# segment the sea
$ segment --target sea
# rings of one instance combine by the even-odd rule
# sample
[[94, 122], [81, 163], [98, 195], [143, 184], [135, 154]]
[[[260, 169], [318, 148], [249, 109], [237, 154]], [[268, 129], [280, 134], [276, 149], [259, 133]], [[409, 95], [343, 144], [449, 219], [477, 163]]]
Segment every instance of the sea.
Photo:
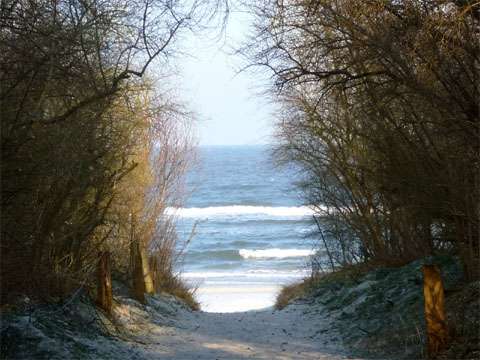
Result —
[[281, 286], [294, 282], [308, 275], [310, 257], [315, 251], [312, 241], [307, 235], [312, 231], [312, 210], [304, 204], [296, 184], [300, 180], [298, 170], [291, 166], [275, 166], [269, 146], [205, 146], [198, 149], [197, 163], [188, 174], [186, 183], [189, 195], [183, 208], [168, 209], [177, 216], [177, 231], [181, 244], [190, 240], [178, 265], [184, 279], [193, 287], [204, 311], [227, 312], [253, 310], [272, 306]]

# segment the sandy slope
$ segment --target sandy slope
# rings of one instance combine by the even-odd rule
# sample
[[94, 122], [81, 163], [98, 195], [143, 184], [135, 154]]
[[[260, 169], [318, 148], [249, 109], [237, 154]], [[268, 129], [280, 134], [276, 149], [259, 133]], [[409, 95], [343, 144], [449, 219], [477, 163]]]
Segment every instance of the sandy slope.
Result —
[[130, 360], [175, 359], [184, 360], [201, 359], [347, 359], [339, 336], [335, 333], [325, 312], [321, 312], [322, 305], [297, 302], [280, 311], [264, 310], [230, 313], [191, 312], [184, 304], [169, 295], [147, 296], [147, 304], [143, 305], [125, 296], [116, 296], [113, 321], [106, 318], [94, 308], [87, 298], [65, 307], [48, 307], [26, 314], [14, 314], [3, 320], [1, 335], [3, 339], [0, 357], [7, 359], [50, 359], [54, 360], [77, 359], [105, 359]]
[[264, 310], [232, 313], [213, 313], [180, 311], [176, 314], [175, 319], [167, 329], [164, 325], [150, 329], [148, 336], [143, 337], [145, 344], [136, 350], [149, 359], [204, 359], [346, 359], [339, 339], [329, 327], [328, 319], [322, 316], [319, 311], [306, 304], [294, 304], [281, 311]]

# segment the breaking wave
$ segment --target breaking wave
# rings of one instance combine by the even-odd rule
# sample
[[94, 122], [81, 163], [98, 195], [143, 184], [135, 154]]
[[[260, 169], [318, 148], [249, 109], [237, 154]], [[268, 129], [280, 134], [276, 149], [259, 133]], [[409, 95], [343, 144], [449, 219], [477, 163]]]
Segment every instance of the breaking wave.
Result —
[[274, 248], [276, 249], [253, 250], [241, 249], [239, 252], [240, 256], [246, 259], [280, 259], [298, 257], [303, 257], [310, 256], [315, 254], [315, 250], [301, 249], [282, 249]]
[[248, 271], [222, 271], [186, 272], [181, 274], [182, 277], [190, 279], [222, 278], [273, 278], [279, 278], [277, 279], [286, 278], [300, 278], [309, 275], [311, 271], [307, 270], [282, 271], [276, 270], [250, 270]]
[[232, 205], [230, 206], [204, 207], [204, 208], [195, 207], [189, 208], [167, 208], [166, 213], [169, 215], [176, 215], [183, 218], [197, 218], [201, 219], [221, 217], [244, 216], [263, 216], [277, 218], [302, 218], [312, 216], [315, 212], [307, 206], [287, 207], [273, 207], [259, 206], [237, 205]]

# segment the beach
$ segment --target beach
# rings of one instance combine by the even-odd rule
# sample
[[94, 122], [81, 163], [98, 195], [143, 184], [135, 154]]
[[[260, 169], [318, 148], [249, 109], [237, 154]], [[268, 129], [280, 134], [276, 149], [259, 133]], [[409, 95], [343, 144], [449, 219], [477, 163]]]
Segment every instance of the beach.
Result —
[[276, 295], [280, 289], [280, 285], [270, 284], [271, 285], [261, 284], [256, 285], [254, 284], [245, 285], [239, 284], [229, 285], [220, 285], [207, 285], [200, 287], [196, 293], [196, 297], [200, 304], [203, 311], [207, 312], [222, 313], [240, 312], [245, 311], [262, 309], [272, 307], [275, 301]]
[[276, 295], [282, 286], [299, 280], [309, 274], [309, 259], [315, 252], [312, 241], [305, 236], [312, 230], [311, 218], [313, 211], [302, 203], [293, 184], [299, 179], [294, 168], [275, 168], [267, 146], [214, 146], [199, 148], [199, 166], [191, 170], [187, 177], [188, 188], [193, 190], [182, 207], [167, 209], [167, 215], [177, 217], [177, 228], [181, 244], [191, 239], [184, 251], [182, 260], [177, 266], [179, 274], [196, 290], [196, 296], [204, 312], [227, 312], [256, 310], [273, 306]]

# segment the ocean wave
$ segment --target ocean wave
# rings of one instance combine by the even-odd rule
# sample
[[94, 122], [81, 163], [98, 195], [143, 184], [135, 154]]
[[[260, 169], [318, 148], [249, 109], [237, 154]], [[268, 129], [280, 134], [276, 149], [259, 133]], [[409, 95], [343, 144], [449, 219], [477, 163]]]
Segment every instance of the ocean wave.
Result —
[[181, 274], [182, 277], [190, 279], [222, 278], [228, 278], [233, 277], [237, 278], [241, 277], [250, 278], [297, 278], [304, 277], [310, 274], [310, 270], [297, 270], [287, 271], [273, 270], [269, 270], [257, 269], [259, 270], [237, 271], [217, 271], [189, 272], [185, 272]]
[[170, 207], [166, 209], [167, 215], [176, 215], [183, 218], [198, 218], [202, 219], [214, 217], [226, 217], [249, 215], [257, 216], [260, 215], [271, 217], [298, 218], [302, 218], [314, 215], [313, 210], [306, 206], [280, 207], [255, 206], [247, 205], [232, 205], [230, 206], [225, 206], [207, 207], [201, 208], [197, 207], [187, 208], [174, 208]]
[[[274, 226], [277, 230], [278, 226], [288, 226], [292, 227], [296, 229], [301, 225], [310, 228], [312, 227], [311, 217], [292, 217], [288, 218], [284, 217], [265, 217], [265, 215], [256, 215], [248, 217], [242, 216], [240, 222], [231, 220], [236, 220], [238, 219], [227, 218], [226, 216], [222, 218], [218, 217], [209, 219], [209, 223], [216, 227], [226, 228], [235, 227], [246, 227], [250, 229], [254, 229], [258, 227]], [[223, 233], [220, 230], [219, 233]]]
[[297, 257], [304, 257], [313, 255], [315, 252], [314, 250], [302, 249], [283, 249], [273, 248], [275, 249], [253, 250], [241, 249], [239, 252], [240, 256], [246, 259], [270, 259], [274, 258], [279, 259]]
[[228, 261], [233, 261], [253, 259], [277, 259], [296, 258], [309, 256], [314, 254], [315, 250], [301, 249], [297, 249], [293, 248], [289, 249], [284, 249], [275, 248], [271, 249], [263, 249], [259, 250], [249, 249], [229, 249], [217, 250], [213, 249], [197, 250], [191, 250], [186, 253], [186, 256], [189, 261], [203, 260]]
[[216, 259], [214, 260], [233, 261], [240, 261], [244, 258], [239, 254], [239, 251], [235, 249], [228, 249], [224, 250], [212, 250], [190, 251], [186, 252], [186, 256], [189, 261], [202, 260], [209, 260]]

